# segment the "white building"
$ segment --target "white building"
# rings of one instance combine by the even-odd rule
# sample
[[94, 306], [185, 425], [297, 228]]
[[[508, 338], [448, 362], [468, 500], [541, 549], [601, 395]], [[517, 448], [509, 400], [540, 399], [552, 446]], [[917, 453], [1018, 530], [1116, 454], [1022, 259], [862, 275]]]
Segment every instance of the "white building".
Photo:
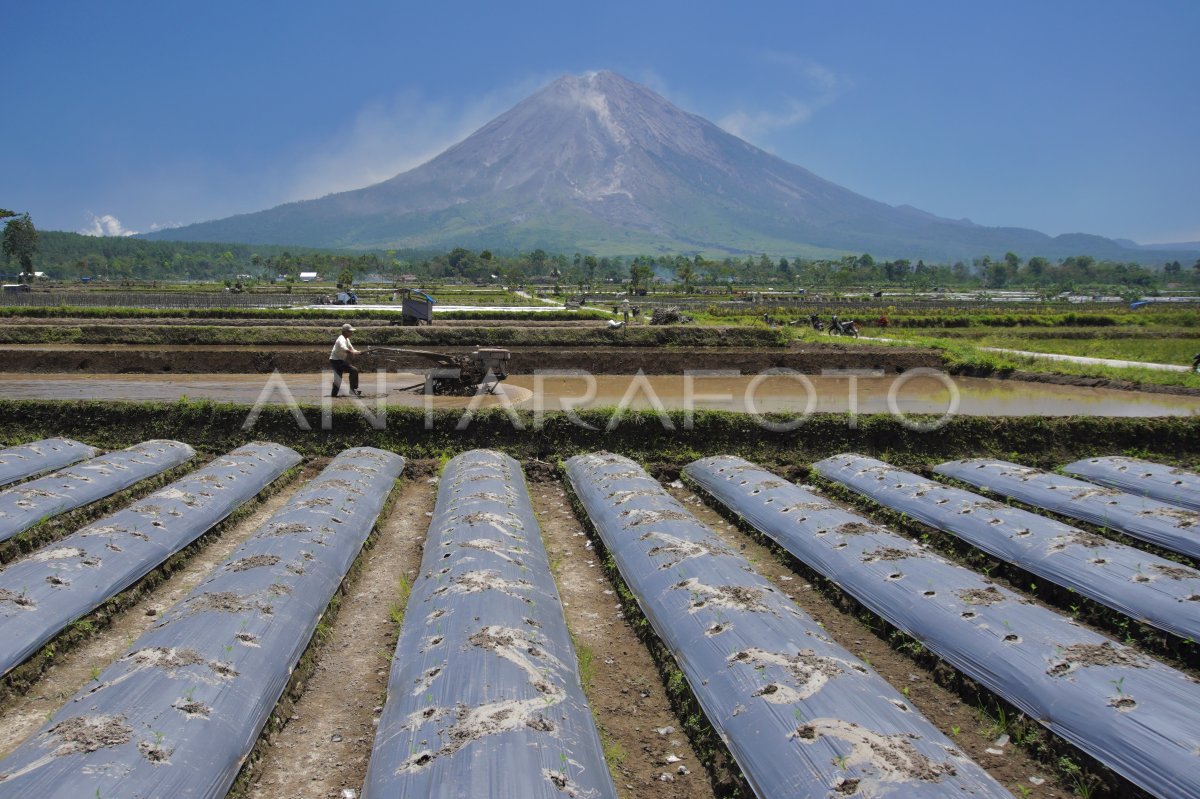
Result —
[[299, 280], [302, 282], [312, 282], [318, 280], [319, 276], [317, 272], [299, 272]]

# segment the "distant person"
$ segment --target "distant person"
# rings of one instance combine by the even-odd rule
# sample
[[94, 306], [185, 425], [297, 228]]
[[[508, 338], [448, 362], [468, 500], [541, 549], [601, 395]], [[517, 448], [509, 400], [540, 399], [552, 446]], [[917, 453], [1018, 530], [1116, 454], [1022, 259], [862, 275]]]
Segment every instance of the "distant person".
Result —
[[330, 397], [338, 397], [343, 374], [349, 372], [350, 393], [355, 396], [362, 397], [362, 392], [358, 389], [359, 369], [349, 363], [349, 357], [360, 355], [362, 351], [357, 350], [350, 341], [355, 330], [350, 323], [344, 323], [341, 329], [341, 334], [336, 340], [330, 355], [330, 365], [335, 374]]

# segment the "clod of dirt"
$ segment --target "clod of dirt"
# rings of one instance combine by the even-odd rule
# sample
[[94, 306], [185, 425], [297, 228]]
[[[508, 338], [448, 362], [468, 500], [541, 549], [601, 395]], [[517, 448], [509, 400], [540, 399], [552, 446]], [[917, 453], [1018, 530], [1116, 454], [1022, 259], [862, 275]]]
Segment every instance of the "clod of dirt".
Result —
[[1129, 712], [1133, 710], [1137, 707], [1136, 701], [1129, 695], [1110, 698], [1108, 705], [1121, 712]]
[[272, 523], [269, 527], [265, 535], [275, 537], [304, 534], [312, 532], [312, 526], [301, 523]]
[[524, 526], [521, 520], [514, 514], [508, 514], [502, 515], [485, 511], [479, 511], [455, 517], [455, 520], [469, 525], [486, 524], [499, 528], [503, 531], [508, 528], [523, 530]]
[[773, 652], [755, 648], [751, 648], [734, 653], [726, 660], [730, 664], [738, 663], [758, 669], [770, 666], [783, 668], [794, 682], [795, 686], [785, 686], [774, 682], [756, 692], [754, 696], [763, 696], [773, 703], [786, 704], [809, 698], [821, 690], [830, 680], [844, 673], [848, 667], [862, 674], [867, 670], [860, 665], [816, 654], [814, 650], [805, 649], [793, 654]]
[[[912, 741], [919, 737], [911, 733], [883, 734], [862, 727], [855, 723], [833, 718], [821, 718], [813, 720], [798, 728], [794, 737], [806, 746], [823, 737], [837, 738], [850, 746], [850, 753], [845, 757], [845, 766], [855, 766], [861, 772], [866, 772], [881, 782], [906, 782], [914, 780], [925, 782], [938, 782], [945, 776], [952, 776], [958, 772], [954, 762], [936, 762], [915, 748]], [[857, 782], [847, 790], [835, 789], [847, 795], [857, 792]], [[844, 786], [853, 781], [844, 777], [838, 785]]]
[[539, 715], [526, 720], [526, 726], [538, 731], [545, 732], [552, 732], [556, 729], [554, 723], [548, 720], [543, 715]]
[[1193, 569], [1180, 566], [1169, 566], [1161, 564], [1155, 564], [1150, 567], [1155, 571], [1164, 576], [1174, 580], [1200, 578], [1200, 573]]
[[917, 549], [906, 549], [891, 547], [882, 547], [862, 555], [862, 562], [867, 563], [878, 561], [891, 561], [900, 560], [913, 557], [923, 557], [924, 553]]
[[658, 569], [666, 569], [671, 568], [690, 558], [716, 554], [723, 554], [723, 549], [712, 547], [704, 543], [683, 539], [657, 532], [644, 534], [643, 539], [653, 538], [666, 543], [654, 546], [647, 550], [648, 555], [653, 556], [665, 554], [675, 556], [659, 565]]
[[1077, 491], [1071, 496], [1072, 501], [1079, 501], [1095, 497], [1118, 497], [1123, 493], [1116, 489], [1096, 487], [1095, 488], [1089, 487]]
[[246, 571], [254, 568], [274, 566], [281, 560], [277, 555], [264, 555], [260, 554], [243, 558], [229, 564], [226, 568], [230, 571], [237, 572]]
[[226, 663], [208, 660], [194, 649], [151, 647], [130, 653], [121, 659], [136, 664], [135, 669], [148, 668], [161, 668], [173, 677], [180, 668], [195, 665], [202, 665], [218, 676], [226, 679], [238, 676], [238, 672]]
[[124, 723], [123, 716], [81, 716], [64, 720], [50, 729], [45, 735], [57, 739], [59, 745], [53, 754], [57, 757], [94, 752], [100, 749], [119, 746], [129, 742], [132, 737], [132, 729]]
[[656, 490], [619, 490], [607, 494], [606, 497], [612, 506], [619, 506], [637, 497], [646, 496], [654, 496], [660, 493]]
[[1146, 668], [1150, 665], [1147, 660], [1131, 650], [1114, 646], [1111, 642], [1106, 641], [1100, 644], [1075, 644], [1064, 648], [1060, 654], [1060, 661], [1052, 665], [1046, 672], [1052, 676], [1061, 676], [1080, 667], [1099, 666], [1119, 666], [1135, 668]]
[[764, 590], [740, 586], [707, 586], [694, 578], [690, 578], [672, 586], [678, 589], [687, 589], [693, 596], [690, 606], [693, 611], [706, 607], [714, 607], [734, 609], [749, 612], [766, 612], [771, 609], [763, 602]]
[[211, 713], [211, 708], [203, 703], [192, 700], [181, 699], [172, 704], [172, 707], [182, 712], [189, 718], [201, 718], [208, 719]]
[[471, 636], [468, 641], [471, 645], [494, 652], [499, 647], [512, 647], [517, 640], [512, 631], [499, 627], [490, 626], [480, 630]]
[[860, 535], [872, 532], [876, 529], [869, 524], [859, 522], [847, 522], [836, 527], [834, 531], [843, 535]]
[[1076, 531], [1066, 535], [1055, 536], [1052, 540], [1048, 551], [1056, 552], [1064, 550], [1068, 545], [1075, 545], [1091, 549], [1096, 549], [1110, 545], [1112, 542], [1101, 536], [1084, 531]]
[[493, 570], [477, 570], [463, 573], [454, 579], [450, 584], [437, 589], [432, 593], [435, 597], [446, 593], [461, 594], [468, 594], [477, 593], [488, 590], [496, 590], [519, 599], [527, 599], [518, 592], [526, 589], [531, 584], [525, 580], [510, 581], [501, 579], [498, 573]]
[[169, 758], [174, 750], [168, 750], [157, 744], [146, 741], [140, 741], [138, 747], [139, 753], [148, 760], [155, 763], [169, 763]]
[[1139, 511], [1139, 516], [1173, 521], [1176, 528], [1188, 528], [1200, 524], [1200, 512], [1192, 511], [1180, 508], [1160, 508], [1153, 510]]
[[572, 783], [565, 773], [542, 769], [543, 776], [551, 782], [557, 790], [571, 797], [575, 797], [577, 792]]
[[506, 548], [496, 541], [491, 539], [484, 539], [480, 538], [465, 542], [451, 544], [462, 548], [482, 551], [498, 555], [508, 562], [514, 560], [508, 553], [513, 551]]
[[36, 605], [35, 601], [24, 593], [16, 594], [6, 589], [0, 589], [0, 603], [9, 602], [23, 608], [30, 610], [35, 609]]
[[362, 490], [350, 481], [339, 478], [332, 478], [327, 480], [323, 480], [318, 484], [314, 484], [315, 487], [324, 488], [333, 488], [355, 494], [363, 494]]
[[211, 592], [198, 595], [186, 602], [186, 613], [190, 615], [203, 612], [220, 612], [234, 614], [257, 609], [268, 613], [268, 606], [263, 605], [255, 599], [254, 595], [243, 595], [232, 592]]
[[989, 606], [1005, 601], [1004, 595], [994, 586], [990, 586], [982, 589], [977, 588], [965, 589], [956, 592], [957, 596], [965, 602], [969, 604]]
[[625, 518], [632, 517], [632, 521], [626, 521], [628, 527], [635, 527], [650, 524], [656, 524], [667, 520], [680, 521], [696, 521], [694, 517], [686, 512], [670, 510], [639, 509], [635, 508], [621, 512], [618, 516]]

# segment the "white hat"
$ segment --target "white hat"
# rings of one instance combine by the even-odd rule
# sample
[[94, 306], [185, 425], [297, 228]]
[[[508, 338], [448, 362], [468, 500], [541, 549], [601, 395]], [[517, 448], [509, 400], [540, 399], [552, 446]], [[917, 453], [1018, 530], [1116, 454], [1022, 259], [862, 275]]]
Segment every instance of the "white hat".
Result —
[[355, 332], [355, 328], [349, 323], [344, 323], [341, 328], [343, 332], [351, 332], [349, 333]]

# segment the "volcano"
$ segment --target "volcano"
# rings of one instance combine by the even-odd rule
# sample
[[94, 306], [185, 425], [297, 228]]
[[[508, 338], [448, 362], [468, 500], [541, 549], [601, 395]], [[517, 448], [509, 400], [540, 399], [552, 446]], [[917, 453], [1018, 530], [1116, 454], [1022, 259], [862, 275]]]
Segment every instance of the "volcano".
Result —
[[875, 256], [946, 261], [1015, 251], [1024, 255], [1060, 256], [1085, 254], [1116, 259], [1162, 262], [1163, 252], [1149, 253], [1100, 236], [1076, 234], [1053, 237], [1028, 229], [987, 227], [874, 201], [759, 149], [700, 117], [681, 110], [651, 90], [609, 71], [559, 78], [426, 163], [375, 185], [251, 213], [157, 232], [147, 238], [293, 245], [353, 249], [448, 248], [457, 247], [607, 254], [707, 253], [824, 256], [868, 252]]

